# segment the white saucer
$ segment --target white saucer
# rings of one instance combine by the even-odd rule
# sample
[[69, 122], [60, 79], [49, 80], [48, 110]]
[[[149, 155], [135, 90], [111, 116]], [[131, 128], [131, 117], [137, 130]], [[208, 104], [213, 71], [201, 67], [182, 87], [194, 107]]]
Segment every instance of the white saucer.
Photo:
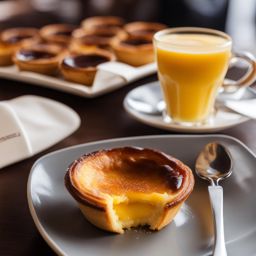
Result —
[[[211, 122], [200, 126], [183, 126], [179, 124], [175, 123], [167, 123], [163, 121], [162, 115], [158, 114], [153, 115], [144, 113], [139, 111], [133, 107], [131, 103], [136, 101], [136, 104], [139, 104], [146, 109], [151, 105], [155, 105], [162, 100], [161, 90], [158, 82], [152, 82], [136, 88], [129, 92], [126, 96], [123, 103], [125, 110], [133, 117], [139, 121], [154, 127], [166, 130], [173, 131], [193, 133], [205, 133], [216, 132], [227, 128], [232, 127], [245, 122], [249, 120], [249, 118], [233, 112], [225, 108], [219, 108], [216, 114], [212, 118]], [[256, 95], [251, 89], [247, 89], [245, 93], [245, 98], [251, 98], [256, 97]]]

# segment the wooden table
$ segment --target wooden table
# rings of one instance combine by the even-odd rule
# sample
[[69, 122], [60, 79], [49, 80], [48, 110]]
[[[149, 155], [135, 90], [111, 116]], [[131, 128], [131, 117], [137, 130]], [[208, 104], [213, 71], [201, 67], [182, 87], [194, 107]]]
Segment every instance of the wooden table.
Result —
[[[152, 76], [136, 82], [116, 91], [94, 99], [88, 99], [74, 96], [53, 90], [17, 82], [0, 79], [0, 100], [7, 100], [21, 95], [30, 94], [38, 95], [54, 99], [63, 103], [73, 108], [81, 117], [81, 126], [75, 133], [49, 149], [31, 158], [5, 168], [0, 171], [0, 255], [7, 256], [24, 255], [45, 255], [50, 256], [55, 254], [44, 241], [37, 230], [34, 224], [28, 208], [26, 192], [27, 181], [30, 170], [34, 162], [40, 157], [47, 153], [69, 146], [97, 140], [121, 137], [157, 134], [171, 134], [165, 131], [147, 126], [136, 121], [129, 116], [125, 111], [122, 105], [123, 100], [128, 91], [139, 85], [155, 80], [157, 76]], [[249, 121], [230, 129], [226, 129], [220, 133], [233, 136], [239, 139], [256, 153], [256, 121]], [[0, 120], [0, 124], [5, 120]]]

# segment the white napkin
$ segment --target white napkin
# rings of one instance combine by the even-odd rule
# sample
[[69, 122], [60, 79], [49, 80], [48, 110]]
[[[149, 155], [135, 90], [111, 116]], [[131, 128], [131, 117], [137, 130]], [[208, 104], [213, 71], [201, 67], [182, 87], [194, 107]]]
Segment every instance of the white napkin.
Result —
[[29, 157], [57, 143], [75, 131], [80, 126], [80, 119], [75, 111], [63, 104], [49, 99], [37, 96], [27, 95], [10, 100], [0, 102], [0, 168], [24, 159]]
[[152, 63], [144, 65], [139, 67], [135, 67], [119, 62], [107, 62], [102, 64], [97, 67], [97, 71], [92, 87], [91, 86], [92, 91], [96, 93], [102, 91], [107, 91], [113, 89], [111, 88], [119, 87], [149, 75], [155, 73], [157, 69], [156, 63]]
[[122, 77], [126, 82], [131, 82], [153, 73], [155, 73], [157, 69], [156, 63], [152, 63], [144, 65], [139, 67], [135, 67], [119, 62], [107, 62], [98, 66], [98, 70], [101, 71], [106, 71]]
[[224, 103], [225, 106], [234, 111], [241, 114], [251, 118], [254, 119], [256, 119], [256, 99], [249, 99], [247, 100], [242, 100], [238, 101], [234, 100], [229, 100]]

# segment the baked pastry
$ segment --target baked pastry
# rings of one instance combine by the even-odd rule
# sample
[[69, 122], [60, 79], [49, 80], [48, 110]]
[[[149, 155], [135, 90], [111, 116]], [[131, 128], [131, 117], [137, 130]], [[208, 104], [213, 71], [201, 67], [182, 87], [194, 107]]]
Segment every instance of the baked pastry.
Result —
[[29, 45], [32, 43], [34, 43], [39, 41], [38, 30], [33, 28], [14, 28], [10, 29], [7, 29], [3, 31], [0, 35], [0, 66], [7, 66], [12, 64], [12, 57], [14, 53], [19, 47]]
[[70, 55], [65, 57], [62, 61], [60, 65], [60, 70], [65, 79], [73, 82], [90, 86], [92, 85], [97, 71], [97, 66], [105, 62], [111, 61], [115, 59], [114, 55], [110, 52], [103, 50], [98, 49], [86, 53], [80, 54], [72, 54]]
[[41, 28], [40, 33], [41, 38], [47, 42], [53, 43], [57, 43], [61, 44], [68, 45], [71, 39], [72, 32], [76, 29], [76, 26], [69, 24], [50, 24], [52, 25], [43, 26], [45, 27]]
[[108, 28], [106, 29], [113, 28], [120, 28], [124, 25], [124, 21], [122, 18], [114, 16], [96, 16], [88, 18], [87, 18], [82, 21], [81, 26], [82, 28], [86, 30]]
[[6, 46], [6, 44], [0, 42], [0, 66], [7, 66], [12, 65], [12, 61], [13, 49], [9, 47]]
[[150, 38], [151, 39], [152, 39], [154, 34], [159, 31], [163, 29], [167, 28], [167, 26], [163, 24], [159, 23], [149, 22], [132, 22], [130, 23], [129, 23], [124, 26], [124, 30], [131, 36], [135, 37], [140, 36], [145, 36]]
[[57, 73], [59, 64], [65, 53], [64, 48], [59, 45], [53, 44], [37, 44], [29, 46], [20, 48], [14, 55], [13, 60], [20, 70], [26, 71], [30, 71], [43, 74], [49, 75], [53, 75]]
[[70, 50], [74, 52], [83, 52], [88, 50], [97, 49], [95, 48], [110, 49], [111, 44], [115, 38], [124, 38], [127, 34], [122, 30], [118, 28], [111, 28], [109, 29], [103, 28], [95, 30], [86, 31], [80, 28], [75, 30], [72, 35], [73, 39], [70, 46]]
[[143, 36], [139, 37], [127, 37], [124, 39], [115, 39], [112, 43], [111, 45], [114, 52], [117, 57], [117, 59], [121, 61], [122, 62], [129, 64], [133, 66], [139, 66], [150, 63], [154, 61], [154, 52], [153, 47], [152, 40], [147, 37], [141, 37]]
[[183, 203], [188, 197], [193, 190], [194, 182], [192, 171], [180, 161], [172, 157], [161, 152], [150, 149], [146, 149], [131, 147], [125, 147], [108, 150], [103, 150], [84, 155], [72, 163], [67, 172], [65, 178], [65, 183], [68, 190], [77, 202], [82, 212], [89, 222], [102, 229], [113, 232], [119, 233], [123, 233], [125, 229], [146, 225], [152, 230], [159, 230], [172, 221]]

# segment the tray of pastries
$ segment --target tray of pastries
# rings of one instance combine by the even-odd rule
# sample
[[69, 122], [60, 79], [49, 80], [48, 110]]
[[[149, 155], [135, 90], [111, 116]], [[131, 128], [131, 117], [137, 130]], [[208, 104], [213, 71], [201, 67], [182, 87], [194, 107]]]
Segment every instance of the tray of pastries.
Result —
[[4, 30], [0, 33], [0, 77], [20, 81], [51, 88], [86, 97], [94, 97], [114, 90], [138, 79], [156, 72], [156, 66], [154, 62], [154, 57], [152, 39], [154, 33], [166, 27], [164, 24], [149, 22], [135, 22], [125, 23], [123, 19], [119, 17], [109, 16], [101, 16], [97, 17], [91, 17], [84, 19], [79, 27], [69, 24], [49, 24], [39, 29], [33, 28], [12, 28]]

